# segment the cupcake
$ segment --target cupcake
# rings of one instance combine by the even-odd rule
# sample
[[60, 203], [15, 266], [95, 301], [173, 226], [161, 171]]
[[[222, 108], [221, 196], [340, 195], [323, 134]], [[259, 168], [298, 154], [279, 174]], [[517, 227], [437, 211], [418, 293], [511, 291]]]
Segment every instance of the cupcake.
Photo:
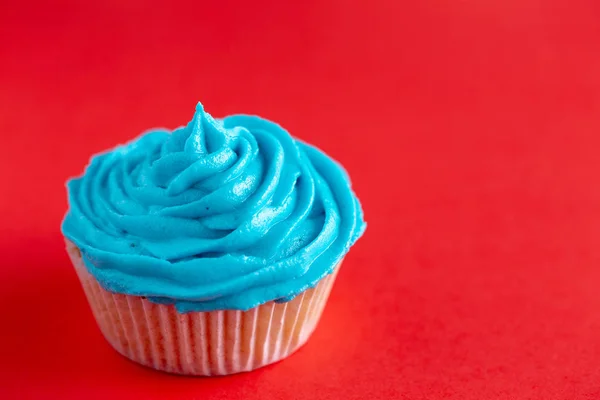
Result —
[[318, 149], [295, 139], [279, 125], [257, 116], [236, 115], [214, 120], [199, 102], [191, 123], [172, 131], [157, 129], [146, 132], [129, 143], [94, 156], [81, 176], [67, 181], [69, 209], [61, 225], [68, 251], [100, 330], [109, 343], [122, 355], [145, 366], [172, 373], [192, 375], [223, 375], [252, 370], [285, 358], [305, 343], [317, 325], [343, 258], [365, 229], [362, 212], [347, 175], [341, 166]]

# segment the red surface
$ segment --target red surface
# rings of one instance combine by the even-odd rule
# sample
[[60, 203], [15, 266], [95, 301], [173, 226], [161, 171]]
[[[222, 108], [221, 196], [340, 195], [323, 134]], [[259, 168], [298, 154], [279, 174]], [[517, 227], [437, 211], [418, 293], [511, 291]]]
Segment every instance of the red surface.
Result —
[[[114, 0], [44, 6], [38, 3], [0, 4], [0, 180], [2, 184], [0, 238], [2, 261], [0, 272], [0, 398], [229, 399], [600, 399], [600, 156], [600, 9], [596, 1], [476, 0], [371, 1], [311, 1], [194, 2], [189, 6], [127, 4]], [[251, 373], [216, 379], [189, 379], [157, 373], [130, 363], [110, 349], [97, 330], [64, 249], [58, 226], [66, 206], [63, 180], [82, 169], [90, 154], [131, 138], [146, 128], [161, 125], [171, 127], [188, 122], [199, 99], [217, 116], [241, 111], [257, 113], [281, 122], [294, 134], [323, 148], [342, 162], [350, 172], [370, 227], [347, 259], [317, 332], [303, 349], [282, 363]]]

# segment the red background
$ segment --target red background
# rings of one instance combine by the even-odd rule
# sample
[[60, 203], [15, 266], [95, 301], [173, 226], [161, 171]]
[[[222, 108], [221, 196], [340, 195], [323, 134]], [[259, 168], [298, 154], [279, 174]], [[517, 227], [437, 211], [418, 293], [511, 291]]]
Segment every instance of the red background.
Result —
[[[103, 0], [84, 5], [66, 2], [0, 2], [0, 211], [0, 252], [0, 398], [349, 399], [600, 399], [600, 176], [600, 7], [596, 1], [474, 0], [267, 1], [197, 1], [179, 5]], [[63, 247], [58, 225], [66, 208], [64, 180], [81, 171], [91, 154], [124, 141], [153, 126], [175, 127], [190, 120], [198, 99], [216, 116], [238, 112], [257, 113], [282, 123], [295, 135], [319, 146], [346, 165], [365, 208], [369, 229], [347, 258], [320, 325], [309, 344], [284, 362], [250, 373], [216, 379], [191, 379], [162, 374], [137, 366], [113, 352], [96, 327]]]

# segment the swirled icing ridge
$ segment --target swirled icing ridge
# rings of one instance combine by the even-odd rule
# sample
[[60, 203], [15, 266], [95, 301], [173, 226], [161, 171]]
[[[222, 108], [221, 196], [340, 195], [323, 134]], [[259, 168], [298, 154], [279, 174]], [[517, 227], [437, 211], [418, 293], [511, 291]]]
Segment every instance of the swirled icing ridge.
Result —
[[349, 179], [342, 167], [316, 148], [296, 140], [277, 124], [255, 116], [235, 115], [216, 121], [198, 103], [192, 122], [174, 130], [151, 130], [129, 143], [93, 157], [82, 176], [70, 180], [67, 185], [70, 208], [62, 224], [63, 235], [78, 246], [89, 272], [108, 290], [125, 294], [145, 296], [158, 303], [174, 303], [180, 312], [225, 309], [246, 310], [271, 300], [286, 301], [310, 287], [331, 272], [365, 228], [360, 204], [352, 191]]

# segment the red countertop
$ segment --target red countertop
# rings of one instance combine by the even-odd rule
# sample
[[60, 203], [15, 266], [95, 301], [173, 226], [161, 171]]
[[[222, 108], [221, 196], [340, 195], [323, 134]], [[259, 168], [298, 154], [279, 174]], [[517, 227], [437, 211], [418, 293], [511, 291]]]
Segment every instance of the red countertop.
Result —
[[[185, 3], [102, 0], [91, 2], [1, 2], [0, 13], [0, 251], [0, 399], [125, 399], [476, 399], [600, 399], [600, 122], [600, 7], [596, 1], [487, 0], [359, 1], [312, 0], [297, 2], [259, 0]], [[320, 325], [307, 345], [287, 360], [257, 371], [223, 378], [197, 379], [172, 376], [137, 366], [112, 351], [97, 329], [64, 249], [59, 227], [66, 206], [64, 179], [80, 172], [91, 154], [127, 140], [151, 126], [175, 127], [188, 122], [199, 99], [216, 117], [239, 112], [256, 113], [279, 122], [294, 135], [320, 147], [346, 165], [363, 206], [369, 229], [346, 259]]]

